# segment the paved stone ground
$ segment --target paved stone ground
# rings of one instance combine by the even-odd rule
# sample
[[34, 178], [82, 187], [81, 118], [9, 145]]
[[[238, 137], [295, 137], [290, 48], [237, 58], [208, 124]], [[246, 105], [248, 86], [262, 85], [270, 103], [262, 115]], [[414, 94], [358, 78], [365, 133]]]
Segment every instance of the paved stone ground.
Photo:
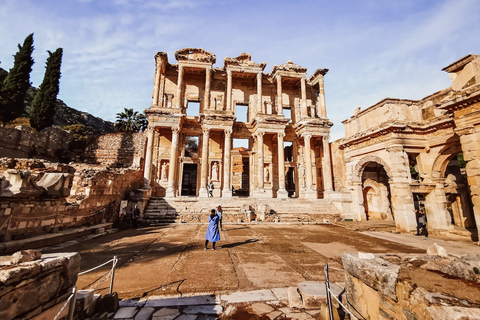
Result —
[[[345, 252], [404, 253], [424, 253], [427, 247], [435, 242], [443, 246], [451, 253], [480, 253], [480, 248], [469, 241], [451, 241], [442, 237], [416, 237], [410, 234], [398, 234], [382, 231], [370, 231], [376, 228], [369, 227], [362, 232], [349, 229], [350, 225], [282, 225], [278, 224], [226, 225], [215, 250], [204, 250], [204, 237], [207, 225], [178, 225], [127, 230], [71, 245], [55, 251], [79, 251], [82, 258], [81, 271], [87, 270], [109, 260], [115, 255], [120, 259], [115, 275], [114, 289], [123, 300], [121, 304], [125, 309], [120, 309], [116, 315], [109, 315], [118, 319], [214, 319], [221, 314], [221, 319], [314, 319], [319, 317], [319, 310], [303, 310], [288, 308], [289, 304], [284, 290], [289, 287], [296, 287], [303, 281], [325, 281], [324, 264], [328, 262], [330, 269], [330, 281], [342, 285], [344, 276], [340, 255]], [[107, 292], [108, 282], [94, 281], [108, 272], [109, 267], [104, 267], [80, 276], [77, 285], [80, 289], [92, 288], [103, 294]], [[186, 296], [201, 299], [211, 298], [210, 303], [180, 303]], [[388, 230], [388, 226], [382, 225], [380, 230]], [[358, 226], [351, 225], [358, 231]], [[242, 298], [233, 299], [237, 295]], [[191, 309], [195, 305], [201, 306]]]

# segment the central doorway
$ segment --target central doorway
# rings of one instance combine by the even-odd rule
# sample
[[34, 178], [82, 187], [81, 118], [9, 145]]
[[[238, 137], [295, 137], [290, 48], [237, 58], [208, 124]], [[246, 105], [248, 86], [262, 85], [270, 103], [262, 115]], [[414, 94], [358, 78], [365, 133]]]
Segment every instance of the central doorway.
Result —
[[185, 163], [183, 167], [183, 174], [182, 181], [181, 196], [197, 196], [197, 164], [193, 164]]

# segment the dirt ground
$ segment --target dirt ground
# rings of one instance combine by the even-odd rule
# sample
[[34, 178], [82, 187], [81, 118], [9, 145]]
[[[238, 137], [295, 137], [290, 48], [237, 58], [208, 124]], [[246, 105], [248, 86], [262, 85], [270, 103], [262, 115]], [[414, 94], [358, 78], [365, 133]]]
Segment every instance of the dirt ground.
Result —
[[[117, 255], [119, 261], [115, 274], [114, 289], [122, 299], [152, 295], [180, 294], [185, 295], [205, 292], [214, 293], [294, 286], [303, 281], [325, 281], [324, 266], [328, 262], [330, 271], [330, 280], [334, 282], [344, 282], [344, 274], [340, 255], [345, 252], [402, 253], [425, 253], [422, 249], [365, 235], [340, 226], [328, 225], [226, 225], [221, 233], [221, 239], [217, 244], [217, 250], [204, 250], [204, 237], [207, 225], [170, 225], [166, 226], [126, 230], [80, 243], [58, 251], [80, 252], [81, 256], [81, 271], [95, 267]], [[104, 294], [108, 291], [109, 281], [101, 281], [111, 267], [106, 266], [80, 276], [77, 285], [80, 289], [93, 288]]]

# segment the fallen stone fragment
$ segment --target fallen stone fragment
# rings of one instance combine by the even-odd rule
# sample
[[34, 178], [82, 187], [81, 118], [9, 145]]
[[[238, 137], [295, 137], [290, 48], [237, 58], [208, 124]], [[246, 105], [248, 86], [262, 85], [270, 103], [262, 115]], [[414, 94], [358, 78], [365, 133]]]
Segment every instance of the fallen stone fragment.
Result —
[[253, 312], [258, 315], [263, 315], [270, 312], [274, 311], [274, 308], [266, 304], [262, 303], [254, 303], [251, 307]]
[[12, 255], [12, 262], [13, 264], [17, 264], [21, 263], [28, 262], [40, 259], [42, 257], [42, 253], [40, 251], [36, 250], [23, 250], [18, 252], [17, 252]]
[[303, 306], [302, 299], [297, 287], [289, 287], [287, 290], [289, 304], [290, 308], [303, 308]]
[[274, 320], [275, 319], [281, 315], [282, 315], [282, 312], [278, 310], [270, 312], [266, 315], [270, 320]]
[[448, 257], [448, 253], [447, 252], [444, 248], [440, 246], [436, 243], [433, 244], [433, 245], [427, 248], [427, 255], [432, 256], [430, 255], [434, 255], [444, 257]]

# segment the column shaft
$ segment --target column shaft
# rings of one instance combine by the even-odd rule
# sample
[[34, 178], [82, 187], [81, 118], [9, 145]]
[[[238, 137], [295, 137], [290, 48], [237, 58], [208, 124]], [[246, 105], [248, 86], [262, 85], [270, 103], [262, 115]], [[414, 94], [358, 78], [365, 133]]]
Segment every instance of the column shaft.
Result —
[[166, 192], [166, 197], [175, 197], [175, 176], [177, 160], [178, 139], [179, 137], [179, 128], [172, 128], [172, 139], [170, 153], [169, 169], [168, 178], [168, 184]]
[[147, 147], [145, 159], [144, 176], [144, 187], [146, 188], [150, 186], [151, 170], [152, 161], [153, 153], [153, 140], [154, 136], [153, 129], [149, 127], [147, 135]]
[[258, 73], [257, 74], [257, 109], [259, 113], [265, 113], [264, 109], [263, 111], [262, 96], [262, 73], [260, 72]]
[[285, 133], [281, 132], [282, 133], [278, 133], [277, 137], [278, 151], [278, 167], [279, 185], [279, 189], [277, 195], [278, 198], [286, 198], [289, 196], [288, 195], [285, 188], [285, 167], [284, 146], [284, 139]]
[[210, 109], [210, 99], [211, 81], [211, 68], [209, 67], [207, 68], [206, 69], [206, 79], [205, 86], [204, 105], [204, 109], [206, 110]]
[[202, 147], [201, 170], [201, 181], [199, 197], [208, 197], [207, 182], [208, 178], [209, 162], [208, 164], [209, 158], [209, 129], [205, 128], [203, 130]]
[[257, 174], [258, 180], [258, 189], [261, 191], [265, 190], [264, 189], [264, 167], [263, 150], [264, 146], [263, 145], [263, 138], [264, 132], [259, 132], [258, 134], [257, 132], [257, 137], [258, 159], [257, 157], [258, 163], [258, 176]]
[[308, 112], [307, 109], [306, 89], [306, 80], [305, 78], [301, 78], [301, 108], [300, 110], [301, 114], [301, 118], [307, 117]]
[[232, 105], [232, 72], [230, 69], [227, 73], [227, 91], [226, 95], [227, 95], [226, 99], [226, 103], [225, 110], [232, 110], [231, 103]]
[[178, 69], [177, 89], [176, 98], [176, 104], [175, 102], [176, 108], [181, 108], [182, 106], [182, 100], [183, 82], [184, 70], [183, 66], [179, 66]]
[[277, 82], [277, 114], [282, 115], [283, 113], [283, 109], [282, 90], [282, 77], [279, 75], [278, 74], [276, 78]]
[[223, 168], [224, 172], [223, 184], [222, 197], [232, 197], [231, 182], [230, 176], [231, 170], [231, 138], [232, 130], [230, 129], [226, 129], [228, 130], [225, 130], [224, 153], [224, 164]]
[[319, 82], [319, 94], [320, 110], [317, 110], [318, 117], [319, 116], [325, 118], [327, 117], [326, 110], [326, 106], [324, 88], [324, 84], [323, 77]]
[[157, 61], [156, 66], [156, 71], [154, 84], [153, 101], [153, 105], [158, 105], [159, 103], [159, 98], [161, 97], [159, 94], [160, 89], [161, 85], [161, 74], [162, 64]]
[[333, 191], [333, 185], [331, 167], [331, 159], [329, 143], [328, 136], [324, 136], [322, 141], [323, 145], [323, 156], [322, 163], [323, 175], [324, 187], [324, 191]]
[[307, 191], [312, 189], [312, 171], [311, 150], [311, 135], [305, 135], [304, 138], [304, 148], [306, 172], [306, 183]]

